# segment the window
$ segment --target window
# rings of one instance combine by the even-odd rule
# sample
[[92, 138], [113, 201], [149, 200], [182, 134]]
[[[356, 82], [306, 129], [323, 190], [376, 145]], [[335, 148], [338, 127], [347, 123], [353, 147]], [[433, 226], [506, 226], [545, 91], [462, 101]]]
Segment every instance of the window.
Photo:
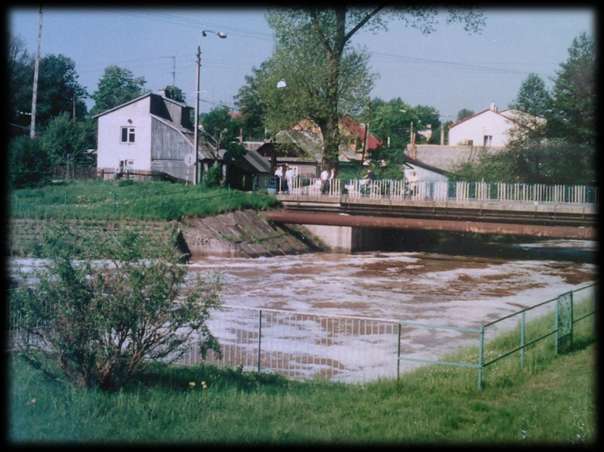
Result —
[[488, 147], [486, 146], [491, 146], [492, 140], [492, 136], [490, 135], [484, 135], [483, 140], [483, 146]]
[[121, 142], [124, 143], [134, 143], [135, 141], [135, 128], [131, 127], [122, 127], [121, 130]]

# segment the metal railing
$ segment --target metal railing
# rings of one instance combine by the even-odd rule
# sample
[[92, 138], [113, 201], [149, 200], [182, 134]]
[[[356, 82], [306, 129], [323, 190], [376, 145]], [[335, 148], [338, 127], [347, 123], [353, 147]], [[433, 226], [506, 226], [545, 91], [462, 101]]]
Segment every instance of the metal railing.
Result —
[[287, 191], [276, 190], [283, 194], [290, 195], [316, 197], [327, 196], [333, 197], [340, 196], [350, 199], [366, 198], [377, 199], [424, 200], [437, 201], [454, 201], [458, 202], [473, 201], [491, 201], [529, 203], [545, 203], [596, 204], [599, 199], [598, 187], [579, 185], [557, 185], [510, 183], [498, 183], [455, 181], [414, 181], [385, 179], [381, 180], [374, 180], [362, 179], [344, 181], [339, 179], [333, 179], [324, 184], [320, 179], [301, 176], [297, 176], [291, 180]]
[[[184, 365], [195, 365], [203, 362], [219, 366], [238, 367], [248, 371], [277, 373], [289, 378], [302, 380], [319, 379], [354, 383], [399, 378], [402, 372], [411, 370], [422, 365], [435, 365], [476, 370], [478, 390], [484, 389], [487, 368], [513, 355], [518, 354], [520, 368], [524, 368], [527, 350], [553, 337], [553, 352], [557, 354], [572, 348], [575, 324], [594, 316], [596, 283], [593, 283], [472, 328], [433, 324], [403, 320], [354, 316], [332, 316], [305, 312], [226, 305], [214, 312], [208, 322], [208, 327], [220, 344], [221, 354], [210, 351], [204, 360], [194, 339], [178, 363]], [[10, 343], [19, 338], [19, 318], [13, 313], [9, 314]], [[463, 354], [459, 353], [460, 347], [467, 347]]]
[[[526, 350], [535, 345], [553, 337], [553, 346], [556, 354], [569, 350], [572, 346], [574, 335], [574, 328], [577, 323], [595, 315], [595, 294], [596, 282], [575, 290], [563, 293], [553, 298], [520, 310], [487, 323], [481, 326], [482, 341], [479, 345], [480, 355], [478, 385], [481, 389], [484, 383], [484, 370], [501, 360], [518, 353], [520, 369], [525, 367]], [[499, 335], [504, 331], [514, 331], [510, 338], [515, 337], [515, 342], [510, 343], [507, 348], [497, 347], [489, 350], [485, 342], [485, 337], [490, 334], [494, 337]], [[526, 318], [533, 316], [533, 323]]]
[[[284, 310], [226, 306], [212, 316], [208, 326], [221, 345], [222, 355], [210, 353], [205, 361], [220, 366], [241, 366], [244, 370], [273, 372], [295, 379], [323, 378], [334, 381], [363, 382], [384, 378], [399, 378], [401, 372], [427, 364], [477, 370], [477, 388], [484, 388], [486, 369], [502, 359], [517, 353], [520, 357], [520, 366], [524, 367], [525, 354], [527, 349], [555, 335], [556, 353], [564, 351], [561, 344], [572, 343], [573, 325], [594, 315], [594, 283], [473, 328], [431, 324], [404, 320], [350, 316], [330, 316]], [[501, 351], [500, 339], [494, 342], [495, 337], [514, 329], [518, 325], [515, 346]], [[181, 360], [182, 364], [189, 365], [203, 362], [198, 349], [193, 345]], [[463, 359], [455, 360], [444, 357], [453, 355], [462, 346], [471, 344]], [[561, 304], [570, 299], [570, 314], [562, 315]], [[571, 319], [569, 328], [565, 327], [559, 320], [564, 317]], [[553, 328], [546, 316], [555, 312]], [[527, 315], [534, 315], [533, 322], [527, 324]], [[580, 305], [572, 301], [578, 298], [584, 299]]]

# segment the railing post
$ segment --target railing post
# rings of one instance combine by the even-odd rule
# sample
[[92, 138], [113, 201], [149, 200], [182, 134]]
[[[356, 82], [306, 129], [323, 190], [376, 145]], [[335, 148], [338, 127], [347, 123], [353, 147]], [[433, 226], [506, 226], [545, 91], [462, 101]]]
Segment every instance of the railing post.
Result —
[[555, 306], [556, 306], [555, 311], [555, 326], [554, 324], [555, 330], [555, 354], [559, 354], [559, 320], [560, 302], [559, 298], [557, 298]]
[[257, 370], [259, 374], [261, 370], [261, 342], [262, 322], [262, 311], [260, 308], [259, 313], [259, 323], [258, 344], [258, 349], [257, 366]]
[[574, 298], [573, 293], [574, 292], [570, 291], [570, 347], [571, 349], [573, 345], [574, 327]]
[[401, 323], [399, 320], [398, 325], [398, 332], [397, 353], [397, 381], [399, 381], [400, 377], [400, 356], [401, 348], [400, 344], [401, 340]]
[[478, 380], [477, 383], [478, 389], [480, 392], [483, 388], [484, 380], [484, 326], [481, 325], [480, 331], [479, 346]]
[[520, 335], [520, 344], [521, 348], [520, 353], [520, 367], [524, 369], [525, 359], [525, 348], [526, 326], [526, 311], [523, 311], [521, 316]]

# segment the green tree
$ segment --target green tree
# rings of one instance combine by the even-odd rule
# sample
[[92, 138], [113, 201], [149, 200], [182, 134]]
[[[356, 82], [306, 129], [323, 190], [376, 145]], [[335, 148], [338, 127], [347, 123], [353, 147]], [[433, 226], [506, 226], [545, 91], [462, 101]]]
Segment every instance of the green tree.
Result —
[[[56, 116], [64, 112], [72, 116], [74, 104], [76, 117], [81, 118], [86, 114], [87, 110], [84, 100], [88, 95], [84, 87], [80, 85], [74, 61], [62, 54], [45, 56], [40, 60], [36, 114], [36, 122], [41, 131]], [[33, 76], [33, 59], [26, 51], [22, 42], [19, 38], [13, 38], [9, 44], [8, 62], [9, 88], [9, 121], [22, 126], [30, 126], [31, 116], [26, 114], [31, 112]]]
[[562, 63], [555, 79], [552, 94], [552, 112], [548, 117], [547, 133], [549, 137], [559, 138], [569, 143], [595, 145], [595, 104], [596, 100], [595, 83], [595, 44], [593, 36], [583, 33], [574, 39], [570, 48], [568, 59]]
[[95, 147], [96, 133], [95, 122], [89, 119], [77, 121], [73, 121], [67, 113], [61, 113], [51, 121], [41, 135], [40, 140], [43, 148], [50, 158], [52, 165], [66, 165], [68, 175], [70, 169], [74, 169], [76, 165], [91, 165], [95, 164], [94, 157], [89, 154], [87, 150]]
[[31, 117], [23, 113], [31, 112], [33, 72], [33, 60], [27, 51], [24, 43], [22, 39], [18, 37], [11, 37], [9, 42], [7, 56], [6, 66], [8, 78], [8, 84], [7, 103], [8, 108], [9, 122], [26, 127], [30, 125]]
[[531, 73], [521, 85], [516, 99], [510, 106], [510, 108], [519, 110], [523, 112], [528, 113], [535, 116], [544, 117], [548, 114], [551, 107], [551, 98], [546, 88], [545, 83], [537, 74]]
[[214, 108], [209, 112], [201, 116], [201, 123], [204, 137], [210, 146], [216, 150], [224, 148], [227, 144], [238, 140], [240, 126], [240, 122], [231, 116], [229, 106], [221, 105]]
[[263, 139], [265, 136], [265, 118], [267, 111], [259, 91], [260, 87], [260, 82], [267, 77], [267, 73], [270, 64], [266, 61], [261, 64], [259, 68], [252, 67], [252, 75], [245, 75], [245, 83], [238, 91], [235, 97], [235, 105], [239, 108], [241, 115], [241, 124], [247, 137], [251, 139]]
[[457, 113], [456, 122], [460, 122], [474, 115], [476, 113], [475, 112], [469, 109], [463, 108]]
[[46, 184], [50, 179], [50, 174], [51, 160], [46, 151], [41, 145], [40, 140], [33, 140], [28, 136], [19, 136], [14, 138], [9, 142], [8, 151], [8, 164], [9, 186], [13, 188], [31, 187]]
[[82, 118], [86, 113], [86, 106], [84, 100], [88, 95], [85, 89], [78, 82], [79, 77], [75, 69], [75, 63], [69, 58], [62, 55], [49, 55], [41, 59], [38, 86], [38, 98], [36, 122], [42, 127], [46, 126], [52, 119], [61, 113], [67, 113], [72, 117], [74, 102], [76, 118]]
[[143, 94], [144, 92], [145, 79], [142, 77], [134, 77], [130, 70], [115, 65], [111, 65], [106, 68], [99, 82], [97, 90], [91, 96], [95, 103], [94, 107], [91, 111], [92, 114], [97, 114], [131, 100]]
[[164, 90], [165, 94], [166, 97], [170, 99], [174, 100], [178, 102], [185, 103], [185, 95], [183, 91], [179, 87], [172, 85], [167, 85]]
[[[108, 389], [117, 389], [143, 370], [153, 360], [175, 360], [185, 351], [188, 344], [197, 342], [203, 355], [209, 348], [219, 351], [218, 344], [206, 326], [210, 312], [220, 306], [220, 279], [214, 275], [199, 277], [190, 284], [183, 284], [187, 270], [182, 264], [182, 253], [171, 244], [153, 241], [136, 233], [108, 233], [105, 239], [75, 232], [61, 225], [44, 238], [44, 253], [51, 262], [33, 273], [34, 281], [22, 274], [20, 286], [10, 293], [10, 311], [18, 321], [19, 334], [15, 339], [15, 347], [28, 361], [52, 376], [64, 378], [80, 387]], [[83, 239], [89, 252], [102, 251], [110, 257], [105, 265], [94, 265], [88, 258], [78, 263], [73, 260], [73, 251]], [[149, 252], [157, 258], [148, 260]]]
[[[339, 143], [338, 123], [341, 115], [346, 111], [341, 90], [347, 86], [341, 82], [347, 72], [345, 62], [347, 58], [353, 58], [351, 69], [367, 63], [362, 52], [351, 52], [351, 39], [361, 30], [377, 31], [386, 29], [388, 20], [392, 18], [400, 19], [404, 25], [414, 27], [425, 33], [433, 31], [439, 15], [438, 10], [413, 7], [399, 8], [388, 8], [384, 5], [368, 8], [350, 7], [343, 4], [332, 8], [280, 10], [269, 12], [268, 21], [276, 34], [277, 50], [281, 49], [288, 53], [297, 53], [294, 60], [311, 66], [295, 66], [300, 74], [307, 77], [307, 83], [312, 83], [312, 95], [322, 94], [321, 118], [311, 118], [321, 127], [325, 145], [323, 160], [324, 165], [337, 167]], [[470, 10], [463, 13], [450, 9], [447, 22], [461, 22], [468, 31], [478, 30], [484, 22], [483, 15]], [[316, 115], [316, 104], [311, 102], [307, 109]], [[353, 79], [360, 77], [367, 79], [366, 74], [357, 70]], [[319, 77], [315, 78], [315, 71], [320, 65]], [[312, 56], [312, 60], [299, 57], [304, 55]], [[296, 52], [303, 48], [305, 52]]]

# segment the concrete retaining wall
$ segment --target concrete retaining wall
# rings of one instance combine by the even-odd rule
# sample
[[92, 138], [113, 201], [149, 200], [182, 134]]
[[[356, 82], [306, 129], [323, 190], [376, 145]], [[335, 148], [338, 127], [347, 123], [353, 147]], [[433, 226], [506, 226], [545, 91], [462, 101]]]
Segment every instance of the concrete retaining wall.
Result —
[[[144, 221], [118, 221], [74, 220], [64, 222], [75, 232], [91, 232], [100, 236], [109, 231], [132, 230], [150, 235], [153, 240], [162, 241], [175, 240], [182, 250], [193, 257], [214, 255], [218, 256], [249, 257], [295, 254], [324, 249], [324, 245], [313, 237], [303, 226], [284, 226], [271, 224], [259, 212], [252, 210], [245, 210], [204, 218], [186, 218], [180, 222]], [[13, 256], [37, 256], [44, 235], [56, 221], [27, 219], [14, 219], [9, 222], [9, 253]]]

